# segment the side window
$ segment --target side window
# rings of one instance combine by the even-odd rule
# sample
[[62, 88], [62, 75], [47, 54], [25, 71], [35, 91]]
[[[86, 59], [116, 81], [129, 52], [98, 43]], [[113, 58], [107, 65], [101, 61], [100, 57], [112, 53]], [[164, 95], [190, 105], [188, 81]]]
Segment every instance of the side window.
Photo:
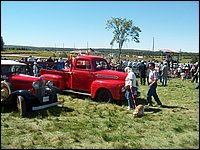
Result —
[[91, 65], [89, 61], [87, 60], [77, 60], [76, 64], [76, 68], [79, 69], [91, 69]]

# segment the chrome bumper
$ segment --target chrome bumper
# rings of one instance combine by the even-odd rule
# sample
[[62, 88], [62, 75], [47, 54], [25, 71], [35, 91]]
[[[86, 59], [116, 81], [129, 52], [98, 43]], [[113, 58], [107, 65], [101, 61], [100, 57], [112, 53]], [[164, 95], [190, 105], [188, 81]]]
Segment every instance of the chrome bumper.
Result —
[[34, 110], [38, 110], [46, 108], [55, 106], [59, 104], [61, 104], [65, 101], [60, 101], [58, 102], [57, 102], [49, 104], [39, 106], [35, 107], [32, 107], [33, 112]]

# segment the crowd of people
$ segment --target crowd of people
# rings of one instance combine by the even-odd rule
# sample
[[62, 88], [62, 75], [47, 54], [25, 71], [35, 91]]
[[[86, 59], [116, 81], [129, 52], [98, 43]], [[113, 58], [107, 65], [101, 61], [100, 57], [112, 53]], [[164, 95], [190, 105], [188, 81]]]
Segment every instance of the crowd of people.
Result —
[[[196, 88], [198, 88], [199, 78], [198, 79], [199, 73], [199, 62], [193, 63], [173, 63], [169, 61], [160, 61], [162, 62], [156, 61], [152, 61], [148, 60], [146, 61], [142, 60], [138, 60], [132, 61], [127, 60], [123, 62], [122, 63], [124, 67], [123, 68], [127, 67], [128, 67], [131, 68], [136, 77], [139, 77], [140, 79], [139, 81], [141, 85], [146, 85], [146, 82], [149, 86], [149, 74], [150, 70], [148, 66], [149, 66], [150, 62], [155, 64], [155, 68], [154, 68], [158, 73], [158, 80], [161, 82], [162, 86], [167, 86], [168, 80], [171, 78], [179, 78], [182, 80], [190, 79], [192, 83], [196, 82]], [[37, 59], [31, 56], [30, 56], [24, 60], [27, 62], [31, 62], [31, 66], [29, 66], [29, 70], [28, 73], [31, 75], [38, 76], [38, 75], [40, 68], [43, 68], [61, 70], [62, 68], [66, 68], [68, 69], [70, 68], [70, 64], [68, 59], [64, 60], [61, 56], [59, 59], [54, 58], [53, 60], [51, 56], [50, 55], [48, 59], [41, 59], [37, 58]], [[111, 69], [115, 70], [117, 69], [113, 67], [111, 63], [110, 62], [111, 68]], [[47, 62], [45, 63], [38, 63], [40, 62]], [[125, 71], [125, 70], [121, 70], [121, 71]], [[30, 70], [31, 67], [32, 70]], [[127, 68], [126, 68], [126, 72], [127, 70]]]
[[35, 58], [31, 56], [30, 56], [26, 58], [22, 58], [21, 62], [23, 62], [27, 64], [27, 74], [32, 75], [36, 77], [38, 77], [39, 73], [39, 70], [42, 68], [49, 69], [62, 70], [64, 68], [69, 68], [69, 63], [68, 59], [66, 60], [65, 60], [61, 57], [58, 59], [54, 58], [53, 60], [51, 56], [50, 56], [46, 59]]
[[[152, 97], [153, 95], [155, 102], [156, 100], [157, 105], [162, 105], [162, 104], [157, 94], [156, 90], [158, 83], [158, 81], [160, 81], [162, 86], [167, 86], [167, 82], [169, 78], [173, 77], [177, 77], [181, 79], [182, 80], [190, 79], [192, 83], [196, 82], [196, 84], [195, 89], [199, 89], [199, 62], [194, 63], [182, 64], [178, 64], [177, 66], [173, 66], [171, 67], [168, 62], [165, 61], [160, 63], [156, 62], [144, 62], [143, 60], [136, 63], [138, 66], [140, 82], [141, 85], [145, 85], [147, 80], [148, 85], [147, 98], [148, 106], [152, 106]], [[128, 106], [128, 110], [133, 109], [135, 108], [133, 104], [134, 100], [134, 94], [131, 94], [136, 91], [137, 87], [135, 83], [136, 83], [136, 77], [133, 68], [133, 62], [129, 61], [125, 70], [128, 74], [125, 80], [125, 87], [126, 91], [125, 92], [125, 96], [127, 100]]]
[[[141, 85], [145, 85], [145, 84], [147, 80], [148, 83], [148, 77], [149, 71], [148, 64], [151, 62], [155, 63], [155, 68], [158, 72], [158, 77], [162, 83], [163, 87], [167, 85], [167, 80], [170, 78], [179, 78], [183, 80], [186, 79], [192, 79], [192, 82], [198, 82], [197, 74], [194, 73], [197, 71], [199, 64], [199, 62], [193, 63], [169, 63], [166, 61], [157, 62], [159, 61], [152, 61], [136, 60], [134, 61], [129, 61], [122, 63], [126, 66], [128, 66], [128, 64], [132, 64], [132, 66], [133, 70], [137, 77], [137, 74], [139, 75], [138, 77], [140, 77], [140, 81]], [[145, 80], [146, 77], [146, 81]], [[136, 68], [138, 69], [135, 69]]]

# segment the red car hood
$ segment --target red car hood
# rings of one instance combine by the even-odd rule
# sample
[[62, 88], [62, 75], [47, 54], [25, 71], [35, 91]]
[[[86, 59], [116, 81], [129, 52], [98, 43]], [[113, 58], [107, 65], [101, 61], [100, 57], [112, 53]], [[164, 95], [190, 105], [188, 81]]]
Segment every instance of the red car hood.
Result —
[[38, 77], [31, 76], [29, 75], [17, 74], [13, 76], [12, 75], [11, 80], [16, 81], [28, 82], [27, 83], [27, 84], [30, 83], [32, 83], [41, 79]]
[[119, 80], [125, 80], [125, 79], [127, 75], [127, 73], [118, 71], [110, 70], [99, 70], [101, 71], [96, 71], [95, 73], [95, 77], [98, 78], [110, 79]]

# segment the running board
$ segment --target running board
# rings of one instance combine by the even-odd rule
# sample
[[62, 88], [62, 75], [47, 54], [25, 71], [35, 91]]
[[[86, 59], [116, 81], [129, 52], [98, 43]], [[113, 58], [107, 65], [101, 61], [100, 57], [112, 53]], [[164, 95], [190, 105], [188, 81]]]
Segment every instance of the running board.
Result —
[[71, 90], [62, 90], [65, 92], [78, 94], [89, 96], [91, 96], [91, 94], [87, 93], [79, 92]]
[[49, 104], [39, 106], [35, 107], [32, 107], [33, 112], [34, 110], [38, 110], [46, 108], [55, 106], [59, 104], [63, 103], [63, 101], [58, 101], [60, 102], [57, 102]]

